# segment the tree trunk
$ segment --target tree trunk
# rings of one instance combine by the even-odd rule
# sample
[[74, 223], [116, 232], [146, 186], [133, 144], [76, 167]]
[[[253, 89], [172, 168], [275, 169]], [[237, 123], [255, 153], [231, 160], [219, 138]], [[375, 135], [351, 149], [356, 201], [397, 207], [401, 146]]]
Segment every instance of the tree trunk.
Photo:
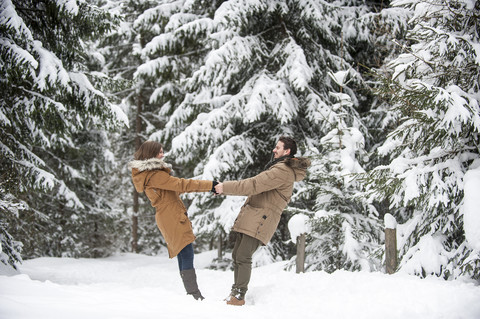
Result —
[[134, 189], [133, 196], [133, 205], [132, 226], [132, 243], [131, 241], [132, 252], [137, 253], [138, 253], [138, 218], [139, 202], [139, 198], [138, 193]]
[[[133, 197], [133, 204], [132, 227], [132, 252], [138, 253], [138, 224], [139, 202], [139, 195], [134, 188]], [[139, 149], [142, 143], [141, 139], [142, 125], [142, 121], [141, 117], [143, 106], [142, 95], [141, 97], [141, 90], [138, 94], [137, 101], [136, 127], [135, 144], [135, 150]]]

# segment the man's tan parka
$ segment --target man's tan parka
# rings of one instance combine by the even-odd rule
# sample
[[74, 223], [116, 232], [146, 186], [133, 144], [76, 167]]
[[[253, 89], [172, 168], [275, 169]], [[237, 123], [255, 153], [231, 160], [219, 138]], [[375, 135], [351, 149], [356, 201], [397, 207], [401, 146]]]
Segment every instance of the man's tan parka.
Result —
[[135, 160], [130, 162], [128, 166], [132, 171], [132, 179], [137, 192], [144, 192], [151, 202], [152, 206], [156, 208], [156, 222], [167, 244], [168, 251], [170, 259], [176, 256], [187, 245], [191, 243], [195, 240], [191, 223], [186, 214], [186, 208], [179, 196], [180, 193], [191, 192], [206, 192], [212, 190], [212, 181], [184, 179], [170, 176], [171, 166], [160, 159], [155, 158], [144, 160]]
[[223, 191], [224, 195], [241, 195], [248, 196], [233, 226], [234, 231], [246, 234], [259, 240], [266, 245], [272, 237], [279, 223], [281, 215], [290, 200], [293, 190], [293, 184], [304, 179], [306, 175], [306, 170], [310, 165], [310, 160], [306, 158], [289, 158], [280, 161], [261, 173], [254, 177], [238, 181], [227, 181], [223, 182]]

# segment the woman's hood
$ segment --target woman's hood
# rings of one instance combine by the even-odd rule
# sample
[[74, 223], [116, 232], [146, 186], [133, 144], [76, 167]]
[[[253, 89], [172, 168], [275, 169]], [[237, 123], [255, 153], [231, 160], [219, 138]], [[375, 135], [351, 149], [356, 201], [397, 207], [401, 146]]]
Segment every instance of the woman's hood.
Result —
[[128, 163], [128, 167], [132, 172], [132, 179], [137, 192], [143, 192], [145, 189], [146, 180], [149, 171], [156, 170], [164, 170], [169, 173], [171, 172], [171, 164], [165, 163], [162, 159], [154, 158], [144, 160], [134, 160]]
[[128, 163], [128, 168], [131, 170], [135, 168], [136, 169], [140, 172], [146, 171], [147, 170], [162, 169], [166, 169], [171, 170], [171, 165], [163, 161], [163, 159], [153, 158], [145, 160], [134, 160]]

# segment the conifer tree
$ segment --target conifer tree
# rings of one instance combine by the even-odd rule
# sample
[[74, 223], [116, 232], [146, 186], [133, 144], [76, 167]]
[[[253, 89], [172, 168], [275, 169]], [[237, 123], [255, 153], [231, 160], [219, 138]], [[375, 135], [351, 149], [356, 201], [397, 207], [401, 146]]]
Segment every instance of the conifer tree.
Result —
[[378, 155], [386, 157], [389, 164], [376, 167], [368, 176], [369, 193], [372, 199], [388, 201], [398, 222], [402, 224], [399, 228], [401, 241], [398, 245], [401, 259], [399, 268], [403, 271], [421, 276], [433, 275], [449, 278], [464, 276], [478, 279], [480, 275], [480, 259], [465, 239], [462, 211], [464, 175], [479, 156], [480, 111], [478, 97], [480, 68], [478, 47], [479, 43], [480, 1], [463, 1], [413, 0], [409, 1], [394, 1], [392, 4], [410, 11], [412, 15], [408, 37], [411, 42], [405, 47], [402, 54], [386, 65], [381, 94], [391, 105], [392, 118], [398, 119], [397, 126], [378, 150]]
[[[85, 2], [6, 0], [0, 3], [0, 31], [1, 35], [0, 52], [1, 65], [0, 98], [0, 142], [2, 182], [2, 225], [8, 224], [7, 230], [14, 239], [22, 242], [25, 257], [44, 255], [77, 255], [88, 250], [82, 242], [89, 230], [78, 226], [84, 218], [83, 213], [102, 201], [86, 191], [95, 187], [90, 178], [97, 173], [95, 165], [104, 160], [103, 144], [92, 145], [95, 134], [89, 133], [97, 128], [112, 127], [123, 114], [99, 89], [103, 80], [94, 73], [89, 72], [86, 62], [90, 59], [86, 42], [108, 30], [111, 25], [108, 14]], [[15, 256], [16, 245], [10, 245], [11, 256]], [[86, 159], [91, 151], [97, 151], [94, 157]]]
[[[172, 113], [185, 94], [180, 82], [190, 74], [205, 50], [201, 43], [181, 29], [177, 29], [179, 25], [197, 19], [202, 16], [204, 8], [194, 1], [128, 1], [109, 1], [103, 7], [110, 12], [114, 11], [125, 18], [120, 27], [109, 35], [99, 46], [100, 50], [106, 61], [104, 68], [111, 76], [128, 81], [130, 89], [115, 92], [115, 96], [121, 99], [132, 125], [129, 130], [124, 130], [116, 139], [117, 148], [116, 153], [124, 167], [140, 144], [147, 139], [154, 139], [165, 144], [165, 150], [168, 151], [168, 140], [155, 135], [163, 127], [167, 116]], [[123, 199], [130, 198], [130, 189], [134, 196], [134, 207], [127, 212], [132, 216], [133, 224], [138, 233], [134, 250], [145, 252], [153, 252], [164, 246], [163, 239], [158, 234], [153, 211], [146, 197], [135, 193], [128, 173], [127, 178], [120, 177], [115, 183], [124, 195]], [[126, 206], [131, 207], [131, 201], [123, 200]], [[206, 8], [214, 7], [216, 2], [210, 2]], [[178, 174], [179, 166], [174, 166], [174, 174]], [[167, 156], [165, 160], [170, 163], [173, 160]], [[188, 177], [182, 173], [180, 177]]]
[[[290, 204], [292, 208], [285, 213], [269, 249], [270, 259], [291, 257], [290, 246], [285, 244], [289, 237], [286, 221], [295, 212], [307, 212], [318, 225], [324, 222], [327, 226], [314, 229], [318, 236], [337, 236], [338, 246], [346, 247], [348, 238], [355, 238], [358, 248], [355, 253], [349, 255], [346, 249], [331, 250], [311, 259], [312, 269], [323, 268], [321, 259], [333, 258], [340, 261], [333, 268], [358, 269], [362, 259], [372, 258], [368, 268], [375, 268], [376, 258], [371, 256], [380, 240], [379, 227], [373, 207], [353, 198], [356, 186], [344, 191], [338, 184], [348, 178], [344, 174], [361, 171], [368, 135], [359, 113], [368, 109], [368, 94], [358, 94], [362, 89], [368, 91], [356, 58], [365, 52], [374, 52], [369, 24], [374, 18], [359, 20], [360, 16], [368, 15], [371, 10], [360, 2], [334, 3], [311, 1], [228, 1], [220, 5], [211, 19], [194, 21], [177, 27], [202, 39], [203, 33], [196, 34], [197, 30], [206, 30], [205, 46], [209, 51], [201, 65], [185, 82], [186, 93], [183, 100], [171, 115], [160, 136], [171, 139], [171, 152], [184, 167], [191, 168], [191, 174], [206, 179], [233, 180], [251, 177], [262, 171], [271, 156], [271, 150], [280, 135], [290, 135], [297, 139], [303, 154], [315, 158], [310, 179], [300, 185]], [[194, 224], [199, 235], [228, 233], [242, 202], [240, 197], [214, 198], [207, 196], [194, 196], [189, 212], [195, 216]], [[320, 189], [330, 189], [333, 184], [338, 191], [335, 204], [330, 204], [326, 196], [317, 197]], [[343, 212], [345, 216], [336, 219], [316, 218], [315, 213], [328, 210], [332, 213]], [[341, 154], [346, 152], [353, 160], [350, 171], [343, 166]], [[343, 226], [349, 229], [348, 236], [338, 237]], [[371, 248], [360, 244], [361, 240], [372, 240]], [[312, 236], [312, 252], [319, 250]], [[366, 53], [370, 60], [382, 58]]]

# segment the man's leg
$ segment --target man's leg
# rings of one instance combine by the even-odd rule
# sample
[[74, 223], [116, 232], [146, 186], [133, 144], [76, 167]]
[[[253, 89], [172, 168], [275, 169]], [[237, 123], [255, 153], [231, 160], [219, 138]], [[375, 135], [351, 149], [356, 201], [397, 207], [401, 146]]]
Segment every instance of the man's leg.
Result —
[[241, 241], [241, 233], [236, 233], [235, 236], [235, 242], [234, 247], [232, 252], [232, 256], [234, 272], [234, 283], [232, 286], [232, 291], [238, 287], [236, 286], [238, 273], [237, 255], [237, 251]]
[[[234, 283], [232, 287], [232, 291], [231, 296], [235, 297], [236, 300], [241, 300], [244, 305], [244, 298], [247, 291], [251, 275], [252, 265], [252, 256], [261, 244], [260, 241], [252, 237], [238, 232], [232, 256], [234, 263]], [[236, 301], [231, 299], [231, 301], [235, 302]], [[232, 304], [234, 303], [226, 302]]]

